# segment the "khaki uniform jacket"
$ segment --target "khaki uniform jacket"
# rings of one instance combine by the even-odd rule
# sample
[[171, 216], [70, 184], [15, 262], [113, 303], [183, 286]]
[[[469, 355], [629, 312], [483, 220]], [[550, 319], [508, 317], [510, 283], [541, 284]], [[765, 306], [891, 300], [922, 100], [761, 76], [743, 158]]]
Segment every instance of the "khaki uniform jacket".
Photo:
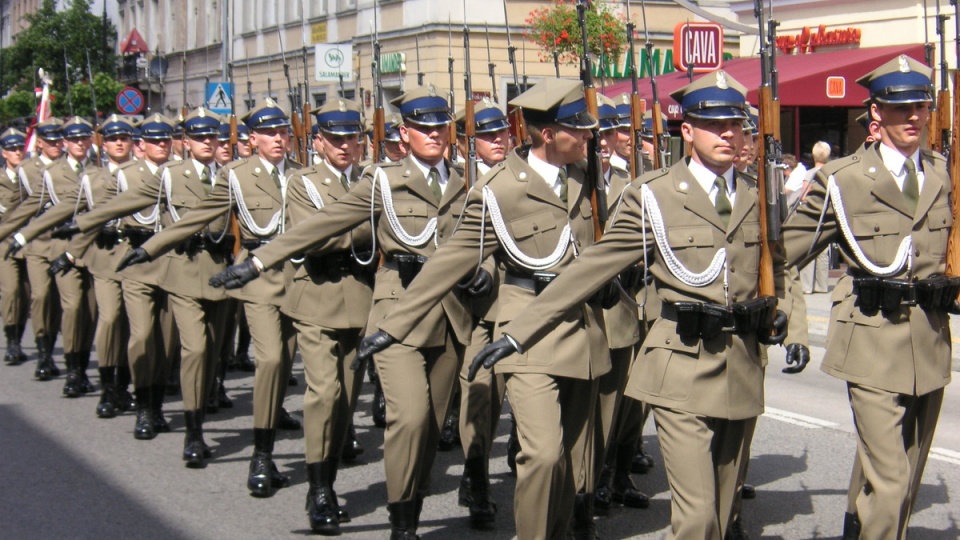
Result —
[[13, 170], [13, 179], [8, 178], [10, 169], [4, 169], [0, 174], [0, 222], [18, 206], [22, 201], [26, 199], [27, 195], [22, 186], [17, 172]]
[[[622, 299], [613, 308], [603, 311], [607, 338], [609, 348], [614, 349], [629, 347], [636, 344], [640, 338], [640, 329], [638, 308], [627, 300]], [[610, 187], [607, 194], [608, 214], [607, 230], [613, 225], [613, 218], [616, 214], [621, 195], [630, 183], [629, 174], [621, 168], [611, 167]]]
[[[427, 180], [410, 157], [396, 163], [383, 163], [365, 168], [359, 183], [344, 197], [284, 234], [282, 238], [258, 250], [255, 254], [268, 268], [370, 221], [372, 213], [376, 221], [377, 246], [389, 261], [394, 254], [412, 254], [432, 258], [437, 245], [443, 245], [452, 235], [467, 198], [461, 172], [448, 163], [449, 179], [441, 201], [437, 202]], [[437, 347], [444, 346], [448, 321], [459, 343], [469, 345], [472, 328], [472, 318], [460, 291], [451, 291], [438, 304], [426, 312], [415, 329], [405, 342], [414, 347]], [[378, 271], [374, 288], [373, 304], [366, 328], [372, 328], [392, 310], [403, 290], [398, 271], [382, 266]], [[422, 232], [431, 218], [437, 217], [436, 235], [421, 246], [411, 246], [403, 242], [388, 222], [379, 184], [375, 196], [372, 190], [377, 169], [382, 170], [390, 185], [393, 205], [399, 224], [407, 234], [415, 236]]]
[[[548, 184], [527, 162], [527, 148], [516, 150], [484, 176], [471, 192], [463, 220], [455, 235], [443, 246], [405, 293], [402, 300], [378, 328], [404, 342], [417, 327], [420, 317], [474, 268], [481, 256], [485, 259], [491, 256], [506, 267], [506, 274], [529, 278], [533, 272], [510, 258], [494, 230], [490, 215], [483, 213], [483, 189], [488, 187], [494, 194], [509, 236], [523, 253], [532, 258], [546, 258], [557, 248], [564, 225], [570, 223], [574, 246], [568, 246], [559, 261], [545, 271], [562, 274], [574, 259], [576, 252], [593, 243], [594, 237], [589, 193], [585, 188], [585, 168], [581, 165], [568, 167], [568, 201], [566, 206]], [[599, 377], [610, 370], [609, 350], [603, 332], [603, 320], [600, 308], [580, 301], [560, 314], [557, 325], [532, 349], [502, 360], [496, 367], [497, 373], [539, 373], [587, 380]], [[513, 321], [535, 298], [534, 291], [504, 282], [499, 289], [497, 326]]]
[[[231, 212], [237, 212], [237, 198], [242, 197], [255, 223], [260, 227], [265, 227], [277, 212], [284, 212], [284, 197], [260, 158], [255, 155], [232, 166], [222, 168], [218, 171], [216, 183], [208, 196], [200, 201], [193, 209], [181, 216], [180, 220], [152, 238], [142, 246], [154, 258], [174, 248], [195, 234], [209, 228], [213, 229], [224, 226]], [[228, 291], [227, 295], [241, 300], [261, 304], [282, 305], [285, 291], [284, 269], [263, 272], [259, 279], [237, 290]], [[242, 218], [238, 218], [241, 240], [267, 242], [279, 235], [280, 229], [266, 236], [261, 236], [249, 228]], [[289, 177], [299, 166], [288, 160], [285, 165], [285, 174]], [[235, 192], [229, 185], [230, 174], [235, 175], [240, 187], [240, 193]], [[248, 257], [248, 249], [241, 249], [236, 262], [241, 262]]]
[[[331, 238], [311, 250], [304, 259], [292, 263], [293, 275], [281, 310], [292, 318], [333, 329], [364, 328], [367, 322], [372, 304], [373, 283], [344, 272], [339, 279], [331, 280], [324, 268], [314, 267], [318, 259], [310, 257], [332, 253], [350, 254], [351, 247], [365, 260], [372, 250], [372, 229], [369, 222], [365, 222], [345, 234]], [[348, 193], [339, 180], [325, 163], [320, 164], [301, 171], [291, 177], [288, 184], [288, 223], [291, 228], [315, 215], [318, 211], [344, 198]], [[349, 180], [352, 187], [360, 178], [360, 169], [354, 165]], [[309, 194], [313, 189], [323, 205], [319, 209]], [[370, 264], [374, 268], [378, 261], [376, 255]]]
[[[30, 194], [34, 193], [34, 188], [40, 188], [43, 170], [50, 165], [37, 156], [24, 161], [16, 171], [20, 182], [19, 190], [21, 195], [21, 203], [26, 201]], [[37, 255], [45, 258], [49, 257], [51, 235], [45, 234], [28, 244], [22, 251], [23, 254]], [[0, 224], [5, 224], [8, 219], [13, 217], [15, 208], [4, 214]], [[39, 206], [33, 214], [37, 215], [42, 212], [43, 208]], [[25, 223], [32, 216], [28, 216], [22, 223]], [[18, 253], [17, 258], [24, 257]]]
[[[43, 186], [43, 173], [50, 168], [67, 158], [61, 158], [46, 165], [38, 156], [23, 163], [18, 172], [24, 192], [24, 200], [12, 211], [5, 214], [0, 226], [0, 240], [4, 240], [17, 232], [31, 220], [42, 214], [53, 205]], [[48, 233], [34, 242], [30, 242], [25, 248], [24, 253], [50, 259], [55, 258], [59, 253], [51, 255], [51, 238]]]
[[803, 266], [833, 241], [840, 244], [849, 267], [833, 291], [831, 317], [822, 371], [847, 381], [907, 395], [922, 395], [943, 387], [951, 381], [951, 337], [947, 312], [926, 312], [916, 306], [902, 306], [898, 313], [888, 316], [879, 311], [872, 315], [864, 314], [855, 304], [857, 299], [853, 292], [853, 274], [866, 275], [839, 229], [833, 203], [827, 209], [821, 234], [813, 240], [823, 205], [828, 179], [832, 176], [840, 189], [847, 219], [854, 237], [868, 259], [881, 267], [891, 264], [903, 237], [912, 235], [912, 270], [908, 273], [906, 267], [893, 277], [897, 279], [921, 279], [944, 273], [948, 238], [952, 224], [949, 200], [951, 187], [944, 156], [922, 149], [921, 158], [924, 180], [916, 212], [909, 212], [901, 190], [884, 164], [876, 143], [863, 152], [825, 164], [818, 173], [807, 197], [784, 226], [784, 241], [789, 264]]
[[[713, 282], [701, 287], [693, 287], [682, 282], [669, 271], [660, 250], [656, 247], [650, 224], [641, 213], [640, 186], [646, 184], [652, 191], [662, 212], [668, 243], [678, 259], [692, 272], [704, 271], [720, 247], [726, 249], [730, 302], [753, 299], [757, 294], [760, 235], [758, 196], [756, 189], [738, 175], [735, 204], [728, 225], [724, 226], [713, 204], [687, 167], [688, 158], [667, 169], [660, 169], [642, 176], [627, 188], [617, 216], [600, 242], [589, 248], [519, 317], [502, 329], [525, 349], [534, 345], [547, 328], [562, 320], [570, 306], [578, 304], [627, 266], [642, 260], [645, 235], [651, 273], [656, 281], [656, 292], [664, 302], [683, 301], [725, 303], [723, 273]], [[660, 317], [648, 333], [629, 380], [626, 395], [653, 405], [711, 417], [735, 420], [756, 417], [763, 412], [764, 369], [756, 335], [725, 333], [704, 343], [701, 339], [680, 340], [676, 322]], [[783, 298], [783, 267], [781, 258], [774, 269], [777, 280], [777, 297]]]
[[[133, 229], [153, 232], [158, 225], [145, 225], [136, 220], [132, 214], [139, 212], [146, 215], [150, 215], [156, 212], [159, 218], [164, 209], [156, 197], [147, 200], [139, 196], [138, 191], [141, 186], [159, 184], [159, 177], [152, 172], [144, 160], [131, 161], [120, 166], [116, 173], [104, 179], [102, 190], [103, 202], [96, 205], [93, 209], [78, 216], [76, 220], [78, 226], [83, 234], [71, 240], [66, 250], [76, 257], [83, 258], [102, 227], [106, 226], [111, 220], [120, 219], [121, 232]], [[161, 266], [156, 260], [133, 268], [129, 268], [120, 273], [123, 278], [158, 287], [161, 274]], [[124, 241], [117, 249], [117, 256], [121, 258], [130, 250], [130, 244]], [[126, 191], [120, 192], [117, 178], [122, 173], [128, 187]]]

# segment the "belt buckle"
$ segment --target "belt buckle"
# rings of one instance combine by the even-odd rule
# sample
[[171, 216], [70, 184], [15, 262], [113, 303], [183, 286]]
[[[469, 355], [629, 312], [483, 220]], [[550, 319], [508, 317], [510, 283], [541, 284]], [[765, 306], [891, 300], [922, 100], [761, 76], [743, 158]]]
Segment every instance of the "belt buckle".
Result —
[[544, 272], [534, 272], [532, 278], [535, 295], [539, 296], [548, 285], [556, 278], [557, 274], [550, 272]]

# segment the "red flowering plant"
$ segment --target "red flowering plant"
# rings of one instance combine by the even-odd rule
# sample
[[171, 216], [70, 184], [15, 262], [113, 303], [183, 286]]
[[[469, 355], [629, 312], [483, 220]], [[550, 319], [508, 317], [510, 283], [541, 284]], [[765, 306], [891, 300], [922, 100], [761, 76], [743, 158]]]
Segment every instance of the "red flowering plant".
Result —
[[[542, 49], [538, 54], [541, 61], [552, 61], [555, 54], [561, 63], [578, 64], [583, 48], [575, 0], [556, 0], [552, 6], [539, 8], [531, 12], [525, 21], [527, 27], [526, 38]], [[611, 9], [606, 1], [588, 1], [585, 15], [587, 31], [588, 52], [596, 58], [603, 58], [617, 62], [626, 45], [626, 29], [625, 20]]]

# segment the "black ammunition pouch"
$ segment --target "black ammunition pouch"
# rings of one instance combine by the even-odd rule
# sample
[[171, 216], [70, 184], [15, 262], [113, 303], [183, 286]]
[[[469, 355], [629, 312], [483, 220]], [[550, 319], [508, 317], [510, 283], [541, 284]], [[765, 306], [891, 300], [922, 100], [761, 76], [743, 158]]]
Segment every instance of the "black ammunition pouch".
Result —
[[97, 235], [93, 243], [100, 249], [104, 249], [105, 250], [110, 249], [118, 245], [121, 241], [121, 236], [118, 230], [111, 228], [103, 228]]
[[405, 288], [414, 280], [421, 270], [424, 264], [428, 261], [428, 257], [407, 253], [398, 253], [390, 255], [384, 265], [386, 268], [396, 270], [398, 273], [401, 281], [401, 285]]
[[139, 248], [145, 243], [154, 235], [154, 231], [150, 230], [132, 227], [122, 229], [121, 236], [126, 239], [129, 245], [133, 248]]
[[638, 292], [653, 281], [652, 275], [645, 275], [645, 269], [641, 263], [636, 265], [632, 265], [622, 271], [619, 275], [621, 285], [626, 292], [630, 293], [634, 293]]
[[[305, 263], [311, 275], [322, 277], [329, 281], [339, 281], [342, 277], [349, 275], [372, 283], [375, 276], [376, 266], [373, 262], [364, 265], [357, 261], [351, 252], [336, 252], [320, 255], [310, 255], [305, 258]], [[371, 257], [371, 252], [357, 253], [360, 258], [368, 261]]]
[[941, 274], [920, 280], [911, 281], [871, 276], [859, 276], [853, 278], [853, 292], [857, 297], [856, 304], [864, 314], [873, 315], [879, 310], [886, 315], [891, 314], [899, 310], [901, 306], [917, 306], [926, 311], [947, 310], [960, 293], [960, 277], [948, 277]]
[[248, 251], [252, 251], [268, 243], [269, 243], [270, 239], [242, 239], [241, 242], [241, 246]]
[[529, 277], [519, 276], [515, 274], [506, 273], [504, 279], [504, 283], [533, 291], [538, 296], [557, 276], [557, 273], [547, 272], [535, 272]]
[[724, 332], [742, 334], [754, 334], [762, 332], [768, 332], [772, 324], [777, 302], [776, 297], [761, 297], [749, 301], [735, 303], [730, 306], [710, 303], [688, 302], [664, 303], [661, 314], [662, 318], [677, 322], [677, 332], [683, 340], [695, 339], [711, 340]]

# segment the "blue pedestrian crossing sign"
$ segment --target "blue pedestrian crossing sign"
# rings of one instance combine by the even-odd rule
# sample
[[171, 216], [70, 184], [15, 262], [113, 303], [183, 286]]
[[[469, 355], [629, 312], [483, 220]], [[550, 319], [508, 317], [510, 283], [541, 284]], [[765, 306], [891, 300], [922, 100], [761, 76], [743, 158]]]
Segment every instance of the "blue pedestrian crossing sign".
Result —
[[212, 82], [206, 83], [205, 99], [205, 103], [206, 108], [218, 114], [230, 114], [232, 107], [233, 84], [229, 82], [224, 82]]

